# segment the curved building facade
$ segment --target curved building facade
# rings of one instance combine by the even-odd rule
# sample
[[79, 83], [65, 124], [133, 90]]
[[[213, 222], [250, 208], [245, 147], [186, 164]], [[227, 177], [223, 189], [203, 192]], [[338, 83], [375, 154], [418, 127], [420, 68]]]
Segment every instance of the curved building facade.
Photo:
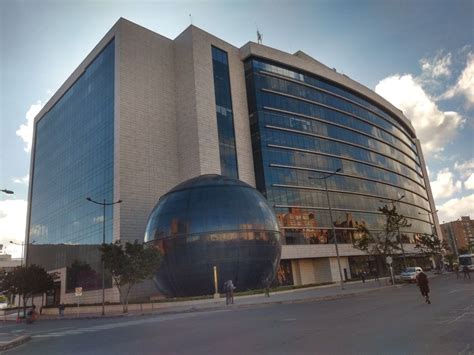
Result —
[[150, 216], [145, 233], [145, 243], [156, 245], [162, 253], [163, 259], [155, 278], [159, 290], [168, 296], [195, 296], [215, 293], [213, 267], [217, 267], [217, 276], [219, 291], [224, 293], [223, 285], [225, 281], [232, 279], [239, 291], [261, 288], [273, 281], [281, 253], [280, 236], [277, 220], [271, 208], [261, 194], [251, 186], [238, 180], [213, 174], [207, 174], [189, 180], [180, 184], [161, 197]]
[[[268, 52], [263, 56], [257, 51], [245, 60], [245, 70], [257, 187], [274, 207], [282, 230], [284, 245], [318, 245], [333, 244], [334, 240], [330, 231], [334, 225], [336, 236], [347, 256], [345, 274], [348, 279], [350, 270], [365, 269], [357, 258], [351, 258], [359, 253], [351, 246], [357, 236], [357, 228], [362, 225], [373, 232], [383, 232], [386, 221], [385, 217], [378, 209], [384, 205], [395, 206], [399, 212], [408, 218], [410, 226], [400, 231], [400, 236], [408, 255], [414, 255], [413, 244], [417, 235], [432, 232], [430, 195], [421, 149], [413, 128], [407, 119], [390, 104], [366, 88], [310, 59], [302, 51], [295, 54], [311, 62], [309, 66], [298, 67], [278, 61]], [[321, 256], [316, 247], [312, 256], [317, 257]], [[295, 261], [286, 266], [294, 269]], [[307, 67], [315, 69], [312, 73]], [[332, 210], [331, 221], [329, 206]], [[344, 244], [351, 247], [344, 249]]]

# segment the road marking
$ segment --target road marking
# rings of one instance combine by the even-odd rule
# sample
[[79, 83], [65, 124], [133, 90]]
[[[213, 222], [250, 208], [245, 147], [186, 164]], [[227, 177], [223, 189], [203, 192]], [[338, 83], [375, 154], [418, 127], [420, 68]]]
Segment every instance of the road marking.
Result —
[[287, 322], [292, 321], [296, 321], [296, 318], [285, 318], [287, 319], [282, 319], [279, 321], [283, 321]]
[[[167, 321], [168, 320], [172, 320], [188, 318], [199, 315], [197, 314], [177, 314], [170, 317], [156, 317], [127, 321], [103, 324], [80, 328], [70, 328], [72, 327], [65, 328], [53, 329], [49, 330], [49, 334], [47, 330], [40, 332], [31, 335], [32, 338], [38, 338], [59, 337], [71, 335], [76, 335], [86, 333], [95, 332], [131, 326], [136, 325], [144, 324]], [[221, 312], [220, 310], [215, 313]]]

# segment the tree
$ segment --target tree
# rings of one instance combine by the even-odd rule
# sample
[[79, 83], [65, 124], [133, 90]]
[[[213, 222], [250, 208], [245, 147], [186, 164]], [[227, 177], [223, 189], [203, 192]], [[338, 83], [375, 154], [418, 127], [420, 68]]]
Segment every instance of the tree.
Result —
[[468, 254], [470, 253], [468, 248], [466, 247], [460, 247], [462, 248], [458, 248], [458, 253], [459, 255]]
[[95, 271], [87, 262], [75, 259], [67, 269], [66, 276], [66, 291], [74, 291], [75, 287], [81, 286], [85, 290], [98, 288], [101, 284], [101, 279], [100, 274]]
[[38, 294], [43, 294], [54, 288], [54, 279], [58, 276], [55, 274], [50, 274], [42, 267], [31, 263], [30, 265], [17, 267], [10, 272], [1, 275], [0, 284], [0, 291], [20, 295], [23, 300], [23, 306], [25, 312], [26, 310], [26, 306], [29, 299]]
[[457, 257], [453, 254], [448, 254], [445, 256], [445, 260], [447, 261], [450, 268], [452, 271], [455, 261], [457, 261]]
[[103, 244], [99, 249], [102, 254], [101, 258], [104, 263], [106, 269], [110, 270], [115, 285], [118, 289], [124, 313], [128, 313], [128, 298], [131, 290], [137, 284], [153, 277], [157, 270], [161, 261], [161, 255], [158, 249], [139, 244], [135, 240], [134, 244], [127, 242], [123, 246], [119, 240], [112, 244]]
[[391, 255], [400, 250], [400, 242], [398, 238], [400, 228], [403, 228], [411, 226], [404, 215], [397, 213], [395, 206], [389, 207], [386, 205], [377, 209], [385, 216], [385, 224], [383, 232], [376, 232], [368, 230], [365, 225], [357, 225], [356, 237], [353, 242], [354, 247], [376, 257], [385, 259], [387, 256]]
[[446, 250], [449, 246], [445, 240], [441, 240], [436, 234], [422, 234], [421, 236], [416, 238], [416, 242], [415, 247], [418, 251], [428, 257], [434, 257], [436, 262], [437, 268], [440, 268], [442, 260], [442, 256]]

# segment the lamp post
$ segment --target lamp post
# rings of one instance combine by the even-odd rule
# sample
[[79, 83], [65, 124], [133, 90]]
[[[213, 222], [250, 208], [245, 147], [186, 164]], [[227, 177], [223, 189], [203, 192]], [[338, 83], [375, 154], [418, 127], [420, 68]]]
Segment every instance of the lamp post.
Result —
[[[100, 205], [103, 207], [103, 239], [102, 244], [105, 244], [105, 218], [106, 206], [110, 206], [121, 203], [122, 201], [123, 200], [119, 200], [114, 202], [107, 203], [105, 198], [104, 200], [103, 198], [103, 202], [96, 201], [89, 197], [85, 199], [93, 203]], [[105, 265], [103, 259], [102, 261], [102, 316], [106, 315], [105, 314]]]
[[331, 177], [341, 171], [340, 167], [337, 170], [331, 173], [324, 175], [316, 177], [310, 176], [308, 176], [308, 179], [319, 180], [323, 180], [324, 182], [325, 191], [327, 199], [328, 206], [332, 230], [334, 241], [335, 246], [339, 272], [340, 278], [341, 289], [344, 289], [344, 286], [341, 266], [339, 253], [338, 246], [337, 238], [334, 225], [332, 214], [332, 210], [330, 202], [328, 190], [327, 185], [327, 180], [330, 176]]
[[[403, 243], [401, 238], [399, 226], [397, 221], [397, 233], [399, 242], [401, 247], [403, 262], [404, 269], [408, 268], [407, 267], [406, 262], [406, 258]], [[386, 201], [390, 201], [392, 205], [392, 210], [394, 207], [394, 203], [396, 202], [400, 202], [404, 197], [405, 199], [405, 195], [400, 195], [402, 196], [397, 199], [393, 199], [387, 198], [378, 201], [385, 203]]]

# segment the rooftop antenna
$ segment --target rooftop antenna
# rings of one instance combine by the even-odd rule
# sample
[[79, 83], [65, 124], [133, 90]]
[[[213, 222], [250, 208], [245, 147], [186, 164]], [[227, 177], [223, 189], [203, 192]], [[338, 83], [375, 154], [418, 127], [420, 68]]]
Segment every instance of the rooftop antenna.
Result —
[[191, 25], [193, 25], [192, 16], [192, 14], [189, 14], [190, 22]]
[[263, 42], [263, 37], [262, 32], [261, 34], [259, 30], [257, 26], [257, 40], [258, 44], [262, 44]]

